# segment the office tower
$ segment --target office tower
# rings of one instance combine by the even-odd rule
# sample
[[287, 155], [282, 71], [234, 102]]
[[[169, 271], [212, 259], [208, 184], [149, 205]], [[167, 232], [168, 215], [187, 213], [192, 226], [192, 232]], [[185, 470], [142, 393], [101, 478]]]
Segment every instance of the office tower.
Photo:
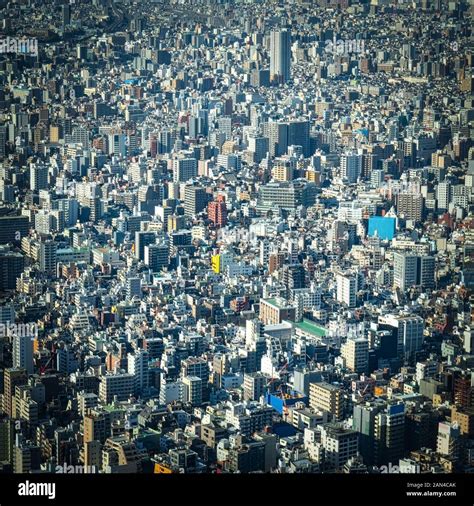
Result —
[[39, 258], [40, 270], [46, 273], [50, 274], [54, 274], [56, 269], [57, 259], [57, 248], [58, 244], [52, 240], [41, 241], [40, 245]]
[[244, 400], [252, 400], [259, 401], [261, 396], [264, 395], [267, 388], [267, 377], [262, 374], [257, 372], [257, 373], [244, 374]]
[[269, 150], [269, 141], [268, 137], [256, 136], [250, 136], [248, 140], [248, 148], [251, 153], [253, 153], [253, 160], [255, 163], [259, 163], [266, 157]]
[[300, 289], [305, 288], [306, 284], [306, 273], [304, 268], [302, 264], [292, 264], [283, 266], [282, 274], [283, 282], [286, 287], [288, 295], [291, 295], [292, 291], [296, 289]]
[[404, 291], [413, 286], [417, 285], [418, 273], [418, 256], [411, 254], [398, 252], [394, 252], [394, 286], [400, 288], [400, 290]]
[[168, 267], [169, 263], [169, 245], [166, 243], [162, 243], [160, 244], [153, 244], [145, 246], [144, 255], [144, 261], [147, 266], [154, 272], [158, 272], [164, 267]]
[[39, 190], [48, 189], [48, 167], [44, 165], [40, 164], [36, 164], [32, 163], [30, 166], [30, 189], [34, 192], [39, 192]]
[[140, 260], [144, 260], [145, 254], [145, 247], [154, 244], [156, 241], [157, 236], [155, 232], [137, 231], [135, 234], [135, 245], [134, 243], [135, 251], [135, 257]]
[[205, 209], [209, 201], [210, 194], [206, 192], [206, 189], [200, 186], [188, 185], [185, 188], [185, 197], [184, 202], [185, 214], [189, 216], [193, 216], [199, 213]]
[[340, 163], [341, 179], [346, 180], [349, 184], [353, 184], [357, 182], [362, 172], [362, 155], [354, 154], [345, 154], [341, 156]]
[[141, 298], [141, 279], [138, 277], [129, 277], [126, 281], [126, 290], [127, 298], [132, 299], [130, 298], [136, 297]]
[[276, 31], [272, 31], [270, 34], [270, 81], [276, 84], [283, 84], [290, 80], [291, 72], [291, 33], [286, 29]]
[[390, 462], [396, 462], [405, 455], [405, 408], [403, 403], [402, 403], [387, 406], [384, 410], [377, 413], [375, 417], [374, 432], [374, 444], [375, 460], [378, 465]]
[[346, 342], [341, 347], [341, 354], [345, 361], [345, 366], [351, 371], [357, 373], [367, 373], [368, 371], [369, 350], [368, 341], [364, 338], [360, 338], [354, 339], [348, 338]]
[[337, 420], [341, 419], [343, 412], [343, 401], [342, 390], [337, 386], [324, 382], [319, 383], [310, 383], [310, 399], [309, 403], [311, 408], [326, 411], [332, 414], [335, 419]]
[[79, 362], [76, 356], [73, 348], [69, 345], [62, 344], [57, 350], [56, 355], [56, 367], [59, 373], [68, 375], [76, 371], [79, 367]]
[[209, 391], [208, 386], [210, 373], [209, 372], [209, 367], [207, 361], [200, 357], [193, 357], [193, 356], [189, 358], [182, 361], [181, 366], [181, 373], [182, 377], [196, 376], [202, 380], [202, 402], [206, 402], [209, 398]]
[[173, 182], [186, 182], [191, 179], [198, 175], [198, 164], [196, 158], [182, 158], [178, 159], [173, 159]]
[[350, 308], [356, 307], [357, 300], [358, 282], [358, 278], [356, 274], [346, 274], [338, 273], [336, 277], [337, 285], [337, 290], [336, 299], [337, 301], [346, 305]]
[[303, 155], [306, 159], [311, 155], [310, 142], [310, 122], [307, 120], [299, 120], [295, 121], [288, 122], [288, 146], [301, 146], [303, 151]]
[[2, 409], [5, 414], [10, 417], [13, 417], [14, 407], [14, 400], [15, 390], [16, 386], [27, 384], [28, 376], [26, 369], [10, 368], [4, 370], [3, 390], [3, 394]]
[[436, 196], [437, 200], [437, 206], [439, 211], [445, 211], [449, 209], [449, 205], [451, 200], [451, 196], [452, 192], [451, 185], [448, 181], [438, 183], [437, 188]]
[[258, 87], [268, 87], [270, 84], [270, 71], [267, 69], [256, 69], [251, 72], [250, 82], [251, 86]]
[[327, 471], [337, 471], [343, 468], [347, 461], [358, 455], [358, 433], [353, 430], [344, 428], [337, 424], [323, 424], [321, 427], [321, 443], [324, 450], [324, 469]]
[[147, 351], [143, 350], [137, 350], [136, 352], [128, 354], [128, 373], [134, 376], [135, 380], [134, 393], [138, 395], [142, 393], [144, 389], [148, 388], [149, 384], [149, 369], [148, 365], [149, 359], [149, 355]]
[[194, 406], [198, 406], [202, 404], [203, 400], [203, 383], [202, 379], [196, 376], [185, 376], [182, 381], [183, 385], [183, 401], [189, 403]]
[[9, 215], [5, 216], [0, 216], [0, 245], [10, 243], [19, 243], [23, 237], [28, 236], [29, 224], [29, 220], [27, 216], [12, 216]]
[[218, 125], [218, 129], [221, 134], [224, 134], [224, 137], [223, 137], [225, 141], [230, 140], [232, 137], [232, 118], [229, 116], [225, 116], [218, 118], [217, 123]]
[[456, 461], [460, 456], [460, 436], [461, 438], [459, 424], [455, 422], [440, 422], [438, 428], [437, 445], [436, 452], [443, 456]]
[[35, 336], [29, 333], [19, 335], [15, 334], [13, 337], [13, 367], [17, 369], [25, 369], [28, 374], [33, 374], [34, 370], [33, 355], [33, 340]]
[[0, 246], [0, 291], [13, 290], [16, 288], [16, 281], [20, 276], [24, 269], [24, 257], [21, 253], [12, 251], [6, 246]]
[[273, 121], [264, 123], [262, 128], [264, 137], [268, 139], [268, 152], [270, 157], [281, 156], [287, 153], [288, 145], [288, 123], [284, 122]]
[[71, 20], [71, 6], [68, 4], [61, 6], [62, 14], [62, 23], [63, 27], [67, 26], [70, 24]]
[[375, 465], [378, 460], [378, 456], [375, 450], [375, 431], [376, 417], [382, 407], [378, 405], [372, 405], [368, 403], [364, 405], [355, 404], [353, 410], [353, 430], [357, 431], [359, 435], [359, 451], [366, 465]]
[[225, 201], [225, 197], [222, 195], [218, 195], [216, 201], [213, 201], [208, 204], [208, 219], [217, 227], [224, 227], [227, 223], [227, 209]]
[[116, 374], [108, 374], [104, 375], [100, 378], [99, 391], [99, 398], [103, 403], [108, 404], [117, 396], [117, 400], [126, 400], [133, 394], [135, 385], [135, 376], [127, 373], [118, 373]]
[[422, 347], [424, 339], [424, 320], [418, 316], [403, 316], [389, 315], [387, 316], [379, 317], [379, 323], [386, 328], [392, 328], [396, 330], [397, 336], [397, 341], [398, 355], [403, 356], [407, 359], [414, 358], [415, 355]]
[[[127, 135], [120, 133], [111, 133], [108, 137], [108, 154], [120, 158], [124, 158], [127, 153]], [[81, 132], [81, 143], [85, 142], [88, 146], [88, 131], [86, 137], [86, 132]]]
[[418, 265], [419, 269], [419, 274], [417, 282], [421, 287], [426, 288], [434, 288], [435, 284], [435, 258], [431, 256], [420, 256]]
[[77, 200], [73, 198], [69, 198], [65, 199], [58, 199], [58, 209], [64, 213], [64, 224], [66, 228], [72, 227], [77, 223], [79, 212], [79, 205]]
[[158, 154], [170, 153], [172, 151], [176, 136], [175, 132], [166, 129], [159, 132], [158, 139]]
[[435, 259], [431, 256], [419, 256], [407, 253], [394, 252], [394, 286], [399, 288], [404, 291], [413, 286], [420, 286], [424, 288], [434, 288], [435, 284]]
[[8, 136], [7, 127], [4, 125], [0, 125], [0, 159], [4, 158], [6, 155], [6, 144]]

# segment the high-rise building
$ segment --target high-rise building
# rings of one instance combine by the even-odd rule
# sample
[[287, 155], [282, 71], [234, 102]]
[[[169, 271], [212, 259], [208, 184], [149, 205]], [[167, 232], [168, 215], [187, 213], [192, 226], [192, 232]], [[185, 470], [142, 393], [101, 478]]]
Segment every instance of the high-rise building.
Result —
[[424, 202], [422, 194], [417, 193], [406, 193], [405, 192], [397, 194], [397, 210], [398, 214], [408, 220], [412, 220], [416, 222], [420, 222], [423, 217]]
[[14, 421], [7, 418], [0, 420], [0, 462], [12, 462], [13, 460], [14, 431]]
[[262, 395], [266, 394], [265, 393], [267, 382], [267, 377], [260, 373], [250, 373], [244, 375], [244, 400], [253, 400], [258, 401]]
[[130, 299], [134, 297], [142, 298], [141, 297], [141, 279], [138, 277], [133, 276], [126, 279], [126, 293], [128, 298]]
[[117, 396], [117, 400], [126, 400], [133, 394], [135, 386], [135, 376], [127, 373], [118, 373], [116, 374], [108, 374], [104, 375], [100, 378], [99, 393], [99, 398], [103, 403], [108, 404]]
[[263, 123], [262, 128], [264, 137], [268, 139], [268, 152], [270, 157], [281, 156], [287, 153], [288, 145], [288, 123], [279, 121], [271, 121]]
[[18, 386], [26, 384], [28, 377], [27, 371], [24, 369], [13, 368], [9, 368], [4, 370], [3, 390], [3, 394], [2, 411], [6, 414], [11, 418], [13, 415], [14, 395], [16, 386]]
[[167, 267], [169, 263], [169, 245], [166, 243], [161, 243], [159, 244], [152, 244], [145, 246], [144, 251], [144, 261], [147, 266], [154, 272], [160, 271], [163, 267]]
[[438, 183], [436, 196], [437, 198], [437, 206], [439, 210], [444, 211], [449, 210], [449, 204], [451, 200], [452, 190], [451, 184], [447, 181]]
[[26, 370], [28, 374], [33, 374], [34, 370], [33, 355], [33, 343], [34, 335], [28, 333], [15, 334], [13, 337], [13, 367]]
[[203, 383], [202, 379], [196, 376], [185, 376], [182, 381], [183, 385], [183, 401], [189, 403], [194, 406], [198, 406], [202, 404], [203, 400]]
[[68, 4], [66, 4], [61, 6], [62, 14], [62, 23], [63, 27], [67, 26], [70, 24], [71, 20], [71, 6]]
[[196, 158], [181, 158], [173, 160], [173, 182], [186, 182], [191, 179], [198, 175], [198, 164]]
[[276, 31], [272, 31], [270, 35], [270, 79], [272, 83], [283, 84], [290, 80], [291, 74], [291, 33], [286, 29]]
[[30, 189], [34, 192], [48, 188], [48, 166], [41, 164], [36, 164], [32, 163], [30, 166]]
[[0, 245], [10, 243], [19, 243], [24, 236], [25, 238], [28, 234], [29, 226], [29, 220], [27, 216], [12, 216], [9, 215], [5, 216], [0, 216]]
[[271, 182], [265, 185], [260, 186], [257, 205], [257, 210], [262, 212], [275, 211], [279, 209], [289, 210], [293, 210], [300, 206], [308, 207], [314, 204], [316, 196], [316, 185], [313, 183], [304, 182], [300, 180], [289, 182]]
[[58, 244], [52, 240], [47, 240], [40, 243], [39, 260], [40, 270], [46, 273], [50, 274], [54, 273], [56, 269], [57, 259], [57, 248]]
[[337, 287], [337, 292], [336, 297], [337, 301], [347, 305], [350, 309], [356, 306], [357, 299], [358, 283], [358, 278], [356, 274], [346, 274], [338, 273], [336, 277]]
[[328, 471], [336, 471], [342, 469], [348, 460], [358, 455], [358, 433], [353, 430], [344, 428], [340, 425], [331, 423], [321, 425], [321, 443], [324, 450], [324, 469]]
[[397, 336], [397, 343], [398, 355], [407, 358], [414, 358], [415, 355], [422, 347], [424, 339], [424, 321], [420, 316], [404, 315], [389, 315], [379, 317], [379, 324], [387, 328], [392, 328], [396, 330]]
[[332, 414], [335, 419], [337, 420], [341, 419], [343, 412], [343, 399], [341, 387], [323, 382], [320, 383], [310, 383], [310, 399], [309, 403], [311, 408], [326, 411]]
[[400, 288], [400, 290], [404, 291], [413, 286], [417, 285], [418, 273], [418, 256], [406, 253], [394, 252], [394, 286]]
[[350, 184], [356, 183], [360, 176], [362, 172], [362, 162], [363, 158], [362, 155], [354, 154], [345, 154], [341, 156], [340, 163], [340, 167], [341, 175], [342, 179], [346, 180]]
[[210, 376], [209, 367], [207, 361], [200, 357], [191, 357], [187, 359], [182, 361], [181, 365], [181, 369], [182, 377], [186, 377], [195, 376], [202, 380], [202, 401], [204, 402], [208, 400], [209, 394], [208, 384], [209, 382], [209, 374]]
[[306, 159], [312, 155], [310, 147], [310, 124], [308, 120], [297, 120], [288, 122], [288, 146], [302, 146], [303, 155]]
[[154, 244], [156, 241], [157, 236], [155, 232], [139, 231], [135, 231], [135, 257], [140, 260], [144, 260], [145, 256], [145, 247]]
[[296, 264], [285, 265], [282, 270], [283, 282], [287, 289], [287, 294], [291, 296], [292, 290], [305, 288], [306, 284], [306, 273], [303, 264], [294, 263]]
[[185, 214], [189, 216], [193, 216], [199, 213], [205, 209], [209, 201], [210, 194], [206, 192], [206, 189], [200, 186], [190, 185], [185, 186], [185, 198], [184, 200]]
[[25, 263], [24, 261], [24, 257], [21, 253], [11, 250], [6, 246], [0, 246], [0, 291], [11, 290], [16, 289], [16, 280], [23, 272]]
[[394, 252], [394, 286], [399, 288], [404, 291], [414, 286], [420, 286], [424, 288], [433, 288], [435, 285], [435, 259], [431, 256], [421, 256], [403, 252]]
[[214, 225], [218, 227], [224, 227], [227, 223], [227, 209], [225, 201], [225, 197], [222, 195], [218, 195], [216, 201], [213, 201], [208, 204], [208, 219], [212, 221]]
[[368, 371], [369, 350], [368, 345], [368, 341], [364, 338], [360, 338], [354, 339], [348, 338], [346, 342], [341, 347], [341, 354], [345, 361], [346, 367], [351, 371], [357, 373], [367, 373]]
[[134, 385], [134, 393], [140, 395], [144, 389], [148, 388], [149, 384], [149, 369], [148, 365], [149, 359], [149, 353], [145, 350], [139, 350], [133, 353], [129, 353], [127, 359], [128, 357], [128, 373], [134, 376], [135, 380]]

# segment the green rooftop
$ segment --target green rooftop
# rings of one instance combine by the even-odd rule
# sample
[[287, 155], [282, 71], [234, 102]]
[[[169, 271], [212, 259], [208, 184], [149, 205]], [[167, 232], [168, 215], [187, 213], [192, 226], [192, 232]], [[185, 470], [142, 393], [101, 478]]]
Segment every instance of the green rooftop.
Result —
[[295, 327], [299, 329], [303, 332], [314, 335], [320, 337], [325, 337], [327, 332], [325, 328], [320, 326], [309, 320], [303, 319], [301, 322], [295, 323]]

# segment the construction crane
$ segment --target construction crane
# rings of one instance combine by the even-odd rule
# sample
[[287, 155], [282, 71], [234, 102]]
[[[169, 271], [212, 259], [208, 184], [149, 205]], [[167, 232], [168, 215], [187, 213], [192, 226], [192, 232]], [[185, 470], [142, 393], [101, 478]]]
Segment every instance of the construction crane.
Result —
[[51, 362], [56, 356], [56, 349], [53, 343], [52, 348], [50, 354], [50, 356], [44, 366], [40, 367], [40, 375], [44, 375], [44, 374]]

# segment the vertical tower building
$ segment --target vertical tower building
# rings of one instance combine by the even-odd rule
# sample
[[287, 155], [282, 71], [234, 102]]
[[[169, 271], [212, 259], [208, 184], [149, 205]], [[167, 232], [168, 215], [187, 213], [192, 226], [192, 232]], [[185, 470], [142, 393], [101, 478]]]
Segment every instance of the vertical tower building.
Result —
[[31, 164], [30, 169], [30, 189], [35, 192], [37, 192], [40, 190], [48, 188], [48, 167], [44, 165], [38, 164]]
[[336, 294], [337, 301], [345, 304], [351, 308], [356, 306], [357, 299], [356, 299], [358, 287], [358, 279], [356, 275], [345, 275], [341, 273], [337, 275], [337, 296]]
[[360, 373], [368, 373], [368, 361], [369, 357], [368, 348], [368, 341], [364, 338], [359, 338], [357, 339], [349, 339], [341, 346], [341, 353], [346, 363], [346, 367], [353, 372]]
[[244, 400], [254, 400], [259, 401], [260, 396], [264, 395], [266, 389], [267, 379], [263, 374], [259, 373], [244, 374]]
[[286, 83], [290, 79], [291, 71], [291, 41], [290, 32], [286, 29], [276, 31], [272, 31], [270, 35], [270, 80], [275, 83], [280, 84]]
[[28, 333], [25, 334], [21, 333], [13, 336], [13, 367], [20, 369], [25, 369], [29, 375], [34, 372], [33, 359], [33, 336]]
[[341, 156], [340, 165], [341, 177], [346, 180], [351, 184], [356, 183], [360, 176], [362, 172], [362, 155], [354, 154], [345, 154]]
[[205, 209], [209, 199], [209, 195], [206, 191], [206, 189], [200, 186], [195, 186], [187, 185], [185, 188], [185, 200], [184, 204], [185, 210], [185, 214], [189, 216], [193, 216], [199, 213]]
[[222, 195], [218, 195], [217, 200], [209, 203], [208, 208], [208, 216], [209, 220], [213, 222], [214, 225], [218, 227], [224, 227], [227, 223], [227, 209], [225, 201], [225, 197]]

